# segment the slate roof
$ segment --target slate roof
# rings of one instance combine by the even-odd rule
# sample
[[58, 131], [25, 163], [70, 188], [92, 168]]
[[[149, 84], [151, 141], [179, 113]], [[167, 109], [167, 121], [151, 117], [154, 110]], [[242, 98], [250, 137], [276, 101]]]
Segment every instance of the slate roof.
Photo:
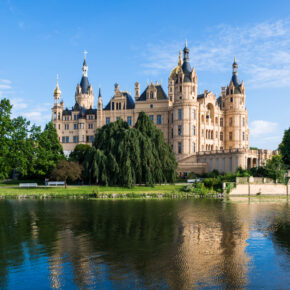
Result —
[[78, 111], [79, 113], [79, 118], [84, 118], [88, 115], [97, 115], [97, 109], [91, 109], [93, 108], [87, 109], [86, 109], [78, 104], [79, 103], [75, 103], [75, 104], [71, 109], [65, 108], [67, 109], [63, 110], [63, 115], [71, 115], [72, 113], [73, 112]]
[[80, 84], [82, 92], [82, 94], [86, 94], [88, 93], [88, 89], [90, 85], [88, 79], [88, 77], [84, 76], [83, 75], [80, 83]]
[[[135, 108], [135, 104], [133, 99], [132, 97], [129, 93], [125, 92], [121, 92], [124, 97], [125, 95], [126, 99], [126, 108], [125, 108], [126, 110], [130, 109], [134, 109]], [[114, 98], [112, 98], [104, 108], [103, 110], [110, 110], [110, 106], [111, 100]]]
[[[155, 85], [155, 87], [157, 90], [157, 100], [164, 100], [168, 99], [168, 97], [164, 91], [161, 85]], [[147, 91], [149, 87], [148, 85], [147, 87], [140, 96], [137, 100], [138, 101], [146, 101], [146, 97]]]

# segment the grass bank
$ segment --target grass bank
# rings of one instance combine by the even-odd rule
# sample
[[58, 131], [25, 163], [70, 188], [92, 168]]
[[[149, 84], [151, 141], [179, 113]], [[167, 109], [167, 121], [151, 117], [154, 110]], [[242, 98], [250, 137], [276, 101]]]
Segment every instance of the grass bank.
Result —
[[20, 188], [14, 185], [15, 186], [3, 187], [5, 186], [0, 187], [0, 198], [21, 198], [32, 197], [36, 198], [63, 197], [76, 197], [99, 198], [120, 198], [125, 197], [129, 198], [148, 197], [169, 197], [173, 195], [185, 195], [181, 191], [184, 185], [157, 185], [153, 187], [140, 186], [136, 186], [132, 188], [118, 187], [94, 186], [68, 186], [67, 188], [61, 187], [48, 187], [26, 188]]

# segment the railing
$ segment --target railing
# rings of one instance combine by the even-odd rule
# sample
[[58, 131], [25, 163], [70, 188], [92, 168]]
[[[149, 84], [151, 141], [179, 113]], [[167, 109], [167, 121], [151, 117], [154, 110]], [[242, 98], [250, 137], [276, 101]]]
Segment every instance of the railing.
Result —
[[32, 187], [36, 187], [39, 185], [36, 183], [19, 183], [19, 187], [29, 187], [27, 188]]
[[47, 183], [47, 186], [61, 186], [59, 185], [64, 186], [65, 185], [65, 181], [51, 181]]

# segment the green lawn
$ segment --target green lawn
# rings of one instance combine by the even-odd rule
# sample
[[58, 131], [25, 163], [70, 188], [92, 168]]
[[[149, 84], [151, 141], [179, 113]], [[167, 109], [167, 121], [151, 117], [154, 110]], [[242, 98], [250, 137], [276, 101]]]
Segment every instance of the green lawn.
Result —
[[84, 196], [94, 194], [100, 195], [105, 194], [128, 194], [126, 193], [142, 194], [146, 193], [151, 194], [163, 194], [168, 193], [179, 192], [183, 185], [157, 185], [153, 187], [140, 186], [136, 186], [132, 188], [116, 187], [94, 186], [69, 186], [65, 189], [64, 187], [49, 187], [27, 188], [19, 188], [15, 184], [13, 188], [12, 186], [6, 187], [0, 186], [0, 196], [13, 196], [34, 195], [41, 196], [45, 195], [52, 196]]

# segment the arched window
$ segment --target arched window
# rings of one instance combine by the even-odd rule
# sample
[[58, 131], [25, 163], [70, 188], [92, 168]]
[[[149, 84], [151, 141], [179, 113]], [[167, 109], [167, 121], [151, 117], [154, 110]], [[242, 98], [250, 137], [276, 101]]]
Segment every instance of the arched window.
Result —
[[150, 92], [150, 99], [153, 99], [153, 92]]

